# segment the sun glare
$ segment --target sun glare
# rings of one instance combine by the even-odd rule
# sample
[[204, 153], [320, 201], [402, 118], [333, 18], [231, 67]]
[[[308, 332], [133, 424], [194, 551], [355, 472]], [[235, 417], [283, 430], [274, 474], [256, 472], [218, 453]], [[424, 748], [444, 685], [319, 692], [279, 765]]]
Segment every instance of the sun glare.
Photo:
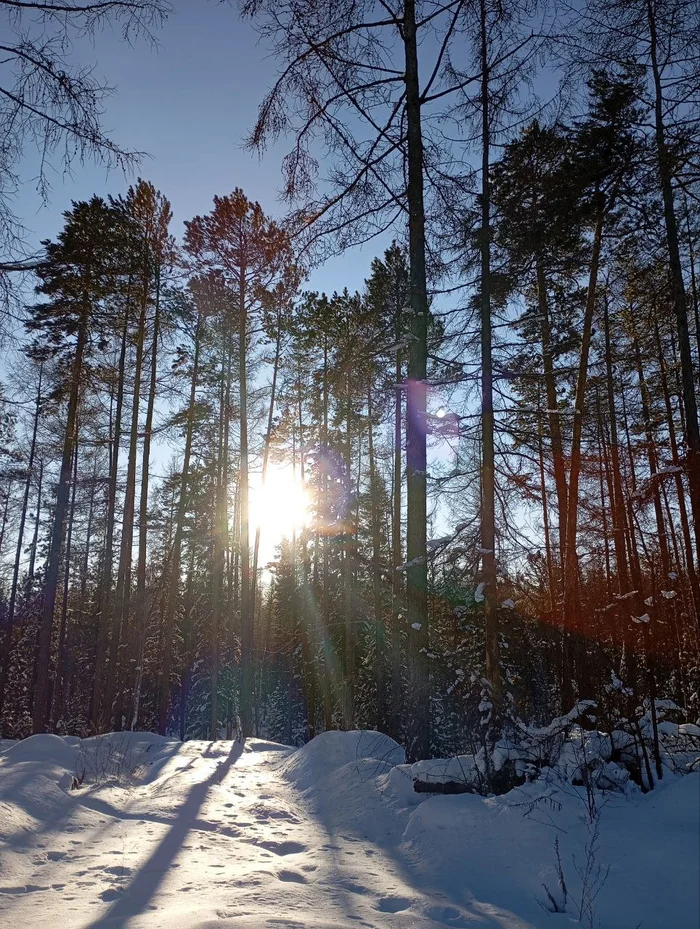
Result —
[[260, 527], [261, 547], [271, 557], [274, 552], [274, 548], [284, 537], [289, 538], [295, 530], [299, 532], [309, 521], [309, 500], [307, 492], [299, 477], [295, 476], [291, 467], [274, 464], [270, 464], [264, 488], [260, 474], [251, 482], [250, 509], [251, 526], [255, 528]]

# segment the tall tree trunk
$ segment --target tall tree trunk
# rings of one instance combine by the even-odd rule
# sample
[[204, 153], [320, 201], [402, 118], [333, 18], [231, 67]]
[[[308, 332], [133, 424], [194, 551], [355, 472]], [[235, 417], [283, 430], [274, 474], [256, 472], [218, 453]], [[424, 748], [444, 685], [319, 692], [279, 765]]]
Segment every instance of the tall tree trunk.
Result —
[[552, 623], [556, 616], [556, 588], [554, 574], [554, 567], [551, 543], [547, 484], [544, 463], [543, 432], [542, 417], [538, 415], [538, 448], [539, 470], [542, 504], [542, 513], [545, 548], [545, 553], [549, 591], [549, 600]]
[[565, 660], [566, 673], [562, 690], [564, 707], [573, 702], [573, 671], [578, 676], [579, 698], [583, 696], [587, 686], [584, 655], [585, 647], [582, 625], [577, 547], [579, 484], [581, 465], [581, 446], [584, 410], [593, 317], [595, 308], [598, 272], [605, 212], [605, 199], [601, 192], [596, 192], [596, 219], [586, 304], [583, 323], [581, 351], [576, 388], [570, 464], [566, 543], [564, 570], [564, 599], [565, 647], [571, 647], [571, 634], [575, 637], [575, 652], [572, 656], [577, 664], [573, 669], [571, 660]]
[[79, 445], [79, 426], [76, 422], [76, 435], [73, 456], [73, 471], [64, 558], [64, 569], [61, 613], [59, 626], [58, 649], [55, 682], [53, 690], [53, 708], [52, 721], [54, 730], [56, 730], [63, 714], [65, 694], [68, 675], [68, 670], [67, 666], [71, 657], [67, 642], [68, 634], [68, 603], [70, 591], [70, 581], [73, 531], [74, 527], [75, 505], [78, 471]]
[[664, 122], [664, 102], [661, 73], [658, 60], [659, 44], [656, 27], [656, 14], [653, 0], [647, 0], [647, 14], [649, 30], [649, 49], [655, 95], [654, 100], [656, 150], [663, 205], [673, 299], [679, 344], [682, 392], [685, 411], [688, 452], [688, 464], [687, 468], [692, 516], [696, 529], [696, 543], [700, 552], [700, 430], [695, 390], [695, 382], [690, 344], [685, 287], [681, 262], [677, 221], [673, 195], [671, 158], [666, 139], [666, 128]]
[[[302, 525], [299, 536], [299, 543], [301, 558], [301, 602], [300, 613], [303, 656], [303, 675], [305, 683], [306, 711], [307, 723], [306, 732], [307, 740], [314, 738], [316, 733], [317, 680], [316, 675], [316, 658], [318, 639], [316, 612], [311, 597], [309, 582], [310, 564], [308, 546], [308, 533]], [[306, 477], [305, 452], [305, 437], [303, 413], [302, 374], [301, 365], [297, 372], [297, 416], [299, 439], [300, 486], [304, 490]], [[259, 726], [256, 720], [256, 734]]]
[[547, 410], [555, 485], [558, 509], [559, 559], [560, 574], [562, 568], [566, 543], [566, 529], [568, 502], [568, 495], [564, 454], [558, 405], [558, 398], [553, 356], [552, 343], [551, 324], [544, 266], [540, 258], [537, 262], [537, 283], [542, 349], [543, 373], [547, 402]]
[[[105, 685], [105, 709], [109, 720], [112, 703], [116, 699], [113, 718], [116, 729], [121, 730], [126, 695], [125, 691], [133, 660], [132, 639], [129, 628], [132, 576], [132, 562], [135, 510], [137, 453], [138, 449], [138, 431], [147, 303], [147, 295], [143, 296], [141, 304], [136, 336], [136, 351], [134, 367], [133, 397], [126, 482], [125, 488], [119, 563], [115, 599], [115, 611], [112, 638], [110, 644], [110, 656]], [[120, 647], [123, 643], [122, 656], [120, 661]]]
[[36, 669], [36, 681], [33, 698], [32, 727], [34, 733], [45, 732], [50, 688], [49, 678], [52, 634], [59, 577], [61, 553], [65, 534], [65, 525], [76, 431], [77, 416], [80, 398], [80, 387], [84, 356], [87, 340], [90, 306], [89, 298], [85, 295], [83, 300], [70, 379], [70, 390], [61, 464], [57, 489], [53, 525], [47, 562], [47, 572], [44, 587], [44, 596], [38, 642]]
[[599, 390], [596, 390], [597, 433], [598, 447], [598, 471], [601, 519], [601, 526], [603, 534], [606, 575], [606, 595], [609, 601], [613, 595], [611, 575], [610, 539], [608, 528], [608, 513], [612, 511], [612, 502], [610, 497], [610, 505], [607, 504], [606, 493], [607, 451], [606, 446]]
[[219, 387], [219, 415], [217, 445], [214, 510], [213, 515], [212, 565], [211, 648], [211, 680], [210, 737], [212, 741], [219, 739], [219, 704], [218, 695], [220, 656], [220, 633], [222, 613], [223, 587], [225, 563], [226, 530], [223, 524], [222, 513], [226, 510], [225, 497], [227, 490], [225, 483], [225, 453], [224, 448], [225, 420], [228, 413], [226, 401], [227, 394], [226, 390], [227, 374], [231, 361], [231, 337], [229, 321], [227, 320], [227, 334], [222, 356], [221, 380]]
[[43, 458], [39, 463], [39, 472], [37, 486], [37, 493], [36, 510], [34, 524], [34, 528], [27, 574], [27, 583], [29, 587], [32, 584], [35, 576], [35, 567], [39, 536], [40, 532], [42, 507], [43, 471]]
[[324, 329], [323, 339], [322, 414], [322, 478], [321, 483], [322, 497], [319, 501], [319, 510], [322, 514], [323, 536], [323, 578], [321, 622], [322, 626], [323, 670], [323, 691], [324, 725], [326, 732], [333, 728], [333, 707], [334, 693], [338, 686], [332, 642], [329, 627], [330, 605], [330, 573], [329, 536], [330, 526], [328, 496], [329, 492], [329, 425], [329, 357], [328, 334]]
[[[700, 632], [700, 586], [696, 569], [685, 495], [685, 491], [681, 473], [679, 469], [674, 475], [680, 523], [683, 538], [685, 567], [689, 579], [696, 617], [696, 621]], [[675, 429], [675, 424], [662, 346], [658, 326], [655, 324], [655, 338], [659, 363], [660, 379], [666, 415], [672, 465], [676, 468], [681, 468]]]
[[428, 308], [425, 254], [425, 224], [421, 101], [418, 64], [415, 0], [404, 0], [403, 33], [405, 61], [409, 246], [411, 305], [410, 343], [407, 374], [406, 455], [407, 494], [406, 584], [407, 622], [411, 711], [407, 752], [411, 760], [426, 758], [430, 752], [430, 715], [428, 670], [426, 654], [428, 645], [427, 560], [427, 498], [426, 408], [427, 342]]
[[[391, 529], [392, 535], [392, 573], [391, 586], [392, 604], [390, 657], [391, 663], [391, 730], [389, 734], [397, 741], [401, 741], [402, 709], [403, 700], [402, 675], [402, 617], [404, 588], [402, 567], [403, 562], [402, 551], [402, 444], [403, 366], [402, 353], [400, 348], [396, 351], [395, 368], [394, 430], [393, 453], [393, 491]], [[402, 336], [402, 322], [403, 308], [397, 291], [394, 313], [395, 338], [398, 345]]]
[[698, 289], [693, 238], [690, 227], [690, 215], [687, 206], [687, 198], [686, 201], [686, 222], [688, 254], [690, 270], [691, 288], [694, 316], [696, 344], [698, 356], [698, 364], [700, 368], [700, 296]]
[[605, 295], [603, 302], [603, 318], [605, 350], [606, 389], [610, 436], [610, 453], [611, 475], [613, 492], [611, 497], [612, 507], [613, 540], [618, 578], [619, 591], [622, 595], [630, 591], [630, 582], [625, 541], [625, 514], [621, 475], [617, 426], [617, 413], [615, 403], [615, 392], [612, 356], [608, 299]]
[[[264, 442], [262, 465], [261, 485], [260, 494], [264, 494], [266, 483], [276, 398], [276, 392], [281, 346], [281, 314], [278, 309], [277, 320], [277, 328], [270, 399], [268, 410], [267, 427]], [[258, 582], [258, 567], [261, 527], [258, 522], [255, 531], [251, 578], [252, 582], [251, 591], [251, 610], [254, 614]]]
[[490, 685], [494, 703], [498, 706], [501, 698], [501, 682], [498, 627], [495, 544], [495, 468], [491, 299], [491, 230], [490, 207], [490, 147], [491, 135], [490, 116], [488, 40], [486, 0], [480, 0], [480, 29], [481, 103], [482, 113], [481, 138], [482, 153], [481, 168], [481, 272], [480, 276], [481, 376], [482, 455], [481, 470], [481, 546], [485, 626], [485, 675]]
[[3, 510], [2, 520], [0, 522], [0, 556], [2, 555], [2, 551], [4, 544], [4, 540], [8, 519], [10, 502], [12, 498], [13, 480], [11, 479], [8, 483]]
[[345, 460], [344, 464], [346, 501], [344, 517], [343, 538], [343, 590], [344, 646], [343, 664], [344, 674], [343, 711], [343, 725], [346, 730], [354, 729], [355, 703], [356, 651], [355, 608], [355, 585], [354, 581], [355, 559], [355, 551], [354, 538], [355, 528], [351, 502], [354, 497], [352, 475], [352, 446], [353, 438], [351, 425], [352, 407], [352, 378], [349, 365], [345, 373], [346, 432], [344, 444]]
[[253, 616], [251, 610], [250, 542], [249, 533], [249, 471], [248, 448], [247, 385], [247, 307], [246, 266], [242, 261], [239, 271], [239, 377], [240, 403], [240, 522], [241, 594], [241, 679], [240, 710], [242, 735], [245, 739], [253, 733], [252, 703], [254, 695], [253, 642]]
[[141, 668], [146, 630], [146, 580], [148, 537], [148, 514], [150, 458], [154, 413], [157, 388], [158, 350], [160, 334], [160, 293], [161, 289], [160, 268], [159, 263], [156, 269], [155, 292], [155, 301], [151, 347], [150, 376], [143, 444], [139, 509], [139, 536], [134, 633], [138, 654], [138, 663], [137, 675], [139, 683], [134, 690], [133, 716], [138, 717], [138, 704], [140, 697]]
[[386, 649], [382, 589], [381, 547], [381, 534], [379, 492], [379, 479], [377, 473], [374, 445], [374, 433], [372, 391], [371, 382], [368, 386], [368, 431], [369, 442], [368, 446], [371, 516], [372, 548], [372, 581], [375, 640], [376, 721], [377, 729], [384, 732], [387, 728]]
[[100, 586], [95, 668], [93, 683], [90, 718], [93, 730], [101, 730], [108, 722], [111, 710], [103, 699], [104, 695], [103, 691], [109, 627], [112, 614], [112, 591], [115, 524], [119, 460], [124, 392], [126, 358], [128, 337], [129, 314], [127, 309], [124, 316], [118, 369], [116, 404], [113, 428], [113, 432], [110, 436], [111, 448], [108, 487], [104, 561]]
[[182, 542], [189, 495], [189, 474], [194, 424], [203, 320], [203, 312], [199, 308], [194, 337], [194, 350], [186, 425], [185, 445], [177, 511], [169, 564], [166, 570], [169, 579], [165, 613], [163, 620], [162, 658], [157, 693], [157, 718], [158, 732], [163, 735], [166, 729], [170, 692], [170, 680], [172, 664], [175, 616], [180, 585], [180, 567]]
[[[652, 484], [652, 495], [656, 522], [660, 556], [663, 575], [666, 579], [670, 570], [670, 563], [666, 530], [663, 513], [659, 484], [655, 479], [658, 469], [655, 438], [653, 434], [649, 405], [649, 394], [644, 373], [641, 354], [636, 332], [634, 332], [633, 345], [641, 403], [642, 420], [644, 425], [650, 477]], [[632, 317], [632, 325], [634, 329], [634, 322]]]
[[187, 710], [192, 670], [192, 665], [194, 660], [193, 633], [191, 614], [193, 609], [193, 592], [195, 552], [195, 547], [193, 544], [190, 549], [190, 555], [188, 567], [184, 603], [184, 612], [185, 618], [183, 640], [183, 664], [180, 682], [179, 713], [179, 732], [181, 741], [185, 741], [187, 726]]
[[3, 713], [5, 688], [9, 671], [12, 647], [14, 620], [20, 570], [23, 552], [25, 525], [29, 504], [33, 474], [40, 411], [43, 374], [43, 362], [39, 368], [38, 383], [29, 456], [27, 464], [27, 471], [19, 523], [8, 610], [0, 646], [0, 721]]

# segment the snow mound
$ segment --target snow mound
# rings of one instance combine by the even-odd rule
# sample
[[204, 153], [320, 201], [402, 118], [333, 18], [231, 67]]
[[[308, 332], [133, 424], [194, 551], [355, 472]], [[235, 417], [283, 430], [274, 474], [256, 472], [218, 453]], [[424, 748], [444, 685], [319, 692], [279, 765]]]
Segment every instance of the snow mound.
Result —
[[390, 737], [374, 731], [357, 730], [348, 732], [332, 731], [324, 732], [296, 751], [284, 762], [281, 771], [287, 779], [295, 784], [299, 789], [304, 790], [326, 778], [331, 774], [344, 766], [357, 763], [367, 759], [390, 766], [402, 764], [406, 761], [404, 749]]
[[250, 737], [245, 740], [245, 745], [244, 750], [246, 753], [251, 752], [265, 752], [276, 751], [289, 753], [294, 750], [291, 746], [282, 744], [259, 738]]
[[29, 737], [18, 742], [11, 746], [4, 754], [7, 764], [28, 763], [48, 764], [59, 767], [71, 772], [75, 771], [78, 754], [77, 746], [68, 743], [61, 737], [51, 734], [41, 734]]

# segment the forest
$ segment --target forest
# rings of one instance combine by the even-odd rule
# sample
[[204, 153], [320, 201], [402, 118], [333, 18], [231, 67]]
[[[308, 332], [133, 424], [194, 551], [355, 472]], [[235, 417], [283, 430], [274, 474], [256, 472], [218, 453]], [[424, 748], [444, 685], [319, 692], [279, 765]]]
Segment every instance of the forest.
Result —
[[[297, 746], [328, 730], [377, 729], [404, 745], [410, 761], [492, 749], [505, 733], [595, 707], [597, 728], [629, 731], [642, 745], [645, 790], [662, 776], [658, 707], [694, 722], [700, 713], [700, 8], [695, 0], [583, 0], [570, 8], [527, 0], [247, 0], [238, 7], [273, 51], [275, 69], [246, 142], [254, 153], [284, 147], [278, 209], [266, 211], [235, 179], [192, 217], [172, 217], [177, 190], [158, 190], [100, 125], [101, 86], [63, 57], [71, 34], [115, 21], [126, 37], [154, 33], [168, 9], [161, 1], [71, 3], [0, 3], [11, 27], [0, 78], [0, 276], [4, 301], [0, 412], [0, 735], [11, 740], [38, 733], [80, 736], [137, 729], [193, 740], [255, 736]], [[119, 196], [101, 191], [66, 208], [59, 233], [28, 256], [11, 206], [15, 164], [29, 145], [59, 159], [95, 158], [132, 170]], [[331, 293], [312, 288], [315, 267], [362, 244], [367, 279], [358, 290], [339, 274]], [[30, 16], [40, 17], [50, 37], [32, 40]]]

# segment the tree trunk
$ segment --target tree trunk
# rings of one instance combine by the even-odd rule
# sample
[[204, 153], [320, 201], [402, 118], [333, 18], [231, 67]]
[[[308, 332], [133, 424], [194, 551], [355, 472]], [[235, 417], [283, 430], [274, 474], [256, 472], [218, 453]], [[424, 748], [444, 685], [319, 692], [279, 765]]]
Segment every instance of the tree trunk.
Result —
[[420, 87], [419, 82], [415, 0], [405, 0], [403, 22], [405, 63], [409, 242], [411, 309], [410, 343], [408, 365], [406, 433], [407, 515], [407, 557], [406, 580], [407, 622], [411, 710], [407, 755], [412, 760], [427, 758], [430, 751], [430, 719], [428, 671], [426, 653], [428, 645], [427, 570], [427, 511], [426, 398], [428, 305], [425, 258], [425, 219]]
[[70, 583], [72, 543], [74, 524], [76, 491], [77, 485], [79, 449], [78, 432], [78, 425], [76, 422], [76, 436], [73, 457], [73, 471], [64, 558], [64, 569], [61, 614], [59, 627], [58, 648], [55, 682], [53, 690], [53, 712], [52, 717], [53, 729], [56, 730], [63, 714], [65, 694], [68, 675], [67, 666], [71, 657], [67, 642], [68, 602], [70, 591]]
[[688, 452], [687, 470], [690, 493], [691, 511], [696, 532], [696, 545], [700, 552], [700, 430], [695, 392], [695, 382], [690, 344], [685, 287], [680, 254], [677, 218], [675, 213], [670, 156], [666, 140], [666, 130], [663, 113], [664, 105], [661, 75], [658, 59], [658, 40], [656, 30], [656, 15], [652, 0], [647, 0], [647, 12], [649, 31], [649, 48], [655, 94], [654, 102], [656, 147], [663, 206], [674, 306], [679, 344], [682, 391], [685, 411]]
[[663, 575], [667, 580], [670, 569], [670, 563], [666, 530], [663, 513], [659, 484], [654, 479], [658, 470], [655, 439], [653, 433], [649, 405], [649, 394], [643, 368], [639, 344], [635, 333], [633, 339], [633, 348], [640, 392], [642, 419], [644, 425], [647, 451], [647, 457], [652, 485], [652, 495], [655, 514], [660, 555]]
[[481, 508], [481, 546], [485, 626], [485, 674], [491, 688], [493, 702], [498, 707], [501, 696], [501, 682], [498, 628], [495, 539], [495, 469], [491, 300], [491, 231], [490, 208], [490, 144], [491, 134], [490, 119], [488, 41], [486, 14], [486, 0], [480, 0], [480, 43], [482, 128], [481, 137], [482, 152], [481, 173], [481, 297], [480, 304], [481, 326], [481, 413], [482, 417]]
[[543, 372], [547, 402], [547, 409], [554, 476], [558, 507], [559, 561], [560, 573], [562, 568], [566, 544], [566, 529], [568, 502], [568, 496], [564, 454], [558, 405], [558, 398], [552, 347], [551, 325], [544, 267], [541, 260], [537, 261], [537, 283], [542, 349]]
[[374, 436], [372, 388], [371, 382], [368, 386], [368, 419], [369, 441], [368, 449], [371, 511], [372, 553], [372, 582], [375, 637], [376, 724], [378, 731], [386, 731], [387, 726], [386, 657], [385, 653], [386, 647], [383, 609], [381, 555], [381, 539], [379, 489], [379, 479], [377, 473], [374, 448]]
[[[112, 703], [116, 697], [113, 720], [116, 730], [122, 730], [126, 683], [130, 678], [130, 665], [133, 661], [132, 639], [129, 628], [132, 574], [132, 563], [136, 485], [136, 470], [138, 446], [138, 431], [147, 303], [147, 298], [145, 294], [141, 304], [136, 336], [136, 349], [128, 462], [122, 519], [122, 529], [119, 564], [115, 600], [116, 605], [105, 689], [105, 711], [109, 720]], [[120, 661], [120, 647], [123, 643], [123, 657]]]
[[[585, 646], [582, 639], [584, 632], [582, 627], [577, 546], [577, 526], [583, 421], [593, 317], [595, 308], [598, 273], [605, 209], [605, 200], [601, 192], [596, 193], [596, 219], [586, 304], [583, 323], [581, 351], [576, 387], [569, 480], [566, 544], [564, 566], [564, 602], [565, 646], [570, 649], [572, 634], [575, 642], [575, 653], [565, 660], [566, 675], [563, 684], [563, 702], [565, 707], [574, 701], [572, 672], [576, 672], [579, 690], [578, 699], [582, 697], [587, 686], [584, 656]], [[576, 662], [576, 667], [572, 668], [571, 656]]]
[[45, 732], [48, 709], [51, 644], [59, 576], [61, 554], [65, 532], [65, 524], [74, 448], [76, 437], [76, 425], [80, 396], [80, 385], [87, 339], [90, 310], [89, 300], [85, 295], [79, 323], [74, 359], [71, 368], [70, 392], [61, 464], [57, 489], [53, 525], [47, 562], [47, 572], [44, 587], [44, 597], [38, 641], [36, 672], [36, 681], [33, 698], [32, 719], [32, 729], [35, 734]]
[[617, 416], [615, 404], [615, 391], [612, 358], [608, 301], [606, 296], [603, 302], [603, 319], [605, 347], [606, 388], [610, 435], [610, 456], [612, 487], [613, 491], [611, 499], [612, 507], [613, 540], [619, 588], [621, 595], [630, 591], [630, 582], [625, 541], [625, 515], [619, 453], [619, 444], [617, 430]]
[[139, 510], [139, 541], [137, 569], [136, 601], [134, 631], [138, 651], [137, 674], [139, 684], [134, 688], [133, 717], [137, 719], [140, 694], [141, 669], [146, 629], [146, 580], [148, 537], [148, 515], [150, 458], [157, 380], [158, 345], [160, 336], [160, 264], [156, 271], [156, 287], [150, 365], [150, 376], [142, 455], [141, 480]]
[[[681, 472], [677, 471], [674, 475], [680, 522], [684, 548], [684, 560], [692, 595], [696, 617], [696, 622], [700, 632], [700, 586], [696, 569], [685, 495], [685, 491]], [[659, 362], [660, 380], [664, 401], [671, 454], [671, 460], [674, 467], [680, 468], [680, 460], [675, 430], [675, 424], [667, 378], [666, 369], [659, 331], [656, 324], [655, 329], [655, 337]]]
[[169, 566], [166, 571], [169, 579], [165, 613], [163, 624], [162, 659], [157, 691], [157, 724], [159, 734], [165, 734], [170, 694], [170, 678], [172, 665], [173, 641], [178, 594], [180, 587], [180, 571], [181, 551], [185, 519], [187, 513], [189, 472], [192, 445], [203, 319], [201, 308], [198, 313], [194, 337], [194, 351], [188, 408], [184, 453], [177, 512]]
[[25, 523], [28, 510], [33, 472], [40, 412], [43, 374], [43, 362], [39, 368], [38, 384], [29, 456], [16, 545], [9, 604], [2, 640], [0, 644], [0, 721], [2, 717], [4, 704], [4, 696], [11, 658], [14, 621], [19, 575], [23, 552]]
[[355, 700], [356, 652], [354, 574], [355, 567], [354, 522], [351, 507], [353, 493], [352, 470], [352, 431], [351, 427], [352, 395], [352, 377], [349, 364], [345, 373], [346, 430], [344, 447], [345, 455], [344, 467], [346, 500], [343, 533], [343, 603], [344, 625], [344, 653], [343, 658], [344, 680], [343, 703], [343, 725], [346, 730], [354, 729]]
[[27, 583], [29, 587], [32, 584], [35, 576], [35, 566], [41, 521], [42, 503], [43, 475], [43, 458], [39, 463], [39, 472], [37, 488], [37, 495], [36, 510], [34, 524], [34, 529], [27, 575]]
[[218, 427], [214, 508], [213, 517], [212, 564], [211, 649], [211, 690], [210, 737], [212, 741], [219, 739], [218, 683], [220, 660], [220, 630], [222, 611], [223, 587], [225, 560], [225, 531], [222, 520], [222, 514], [226, 509], [224, 497], [227, 491], [225, 484], [225, 454], [224, 447], [225, 419], [228, 414], [226, 399], [227, 395], [226, 389], [227, 375], [231, 362], [231, 339], [230, 326], [227, 320], [227, 335], [222, 354], [222, 366], [219, 390], [219, 420]]
[[[403, 563], [402, 550], [402, 442], [403, 366], [401, 348], [396, 351], [395, 370], [394, 431], [393, 464], [392, 536], [392, 578], [391, 582], [392, 604], [390, 661], [391, 659], [391, 730], [389, 734], [397, 741], [401, 741], [402, 709], [403, 700], [402, 675], [402, 618], [404, 587], [401, 567]], [[398, 345], [402, 336], [402, 317], [404, 309], [400, 304], [398, 292], [395, 307], [395, 338]]]
[[[267, 429], [264, 440], [261, 482], [261, 496], [265, 490], [275, 406], [276, 398], [276, 390], [280, 356], [281, 342], [281, 314], [278, 309], [277, 320], [277, 329], [270, 399], [267, 422]], [[255, 531], [253, 554], [253, 563], [251, 575], [252, 584], [251, 589], [251, 611], [254, 615], [258, 583], [258, 567], [261, 527], [258, 522]]]
[[103, 691], [108, 635], [112, 610], [113, 561], [118, 474], [124, 389], [129, 316], [125, 310], [118, 368], [118, 376], [116, 406], [111, 447], [105, 539], [104, 561], [99, 598], [99, 609], [95, 667], [92, 696], [90, 718], [93, 730], [102, 730], [107, 723], [111, 710], [103, 700], [104, 695]]
[[250, 540], [249, 535], [249, 476], [247, 398], [247, 312], [246, 267], [242, 260], [239, 272], [239, 354], [240, 424], [240, 506], [241, 610], [241, 684], [240, 707], [242, 738], [252, 735], [253, 729], [252, 704], [254, 692], [253, 645], [253, 616], [251, 612]]

